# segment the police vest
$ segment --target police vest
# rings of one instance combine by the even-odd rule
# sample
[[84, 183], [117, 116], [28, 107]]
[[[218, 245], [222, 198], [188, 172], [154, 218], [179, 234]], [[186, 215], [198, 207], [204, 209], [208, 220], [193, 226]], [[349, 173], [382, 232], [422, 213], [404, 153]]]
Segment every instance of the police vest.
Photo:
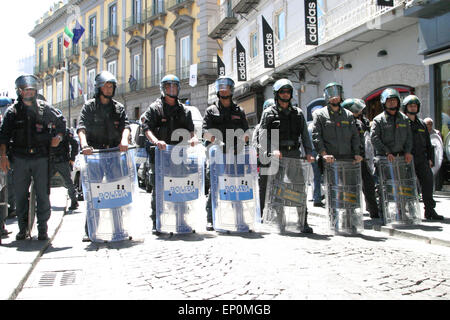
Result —
[[226, 130], [229, 129], [235, 130], [240, 129], [245, 129], [245, 126], [243, 112], [240, 107], [234, 104], [228, 109], [224, 107], [220, 108], [215, 104], [210, 106], [210, 115], [212, 124], [212, 128], [216, 129], [221, 131], [225, 144], [226, 134]]
[[90, 126], [86, 128], [86, 136], [88, 144], [96, 148], [116, 147], [120, 144], [122, 135], [123, 128], [120, 125], [122, 110], [121, 105], [114, 100], [103, 108], [94, 99], [89, 103], [96, 104], [93, 112], [93, 118], [90, 122]]
[[50, 108], [44, 101], [38, 100], [35, 107], [28, 107], [17, 101], [13, 106], [14, 110], [14, 128], [12, 134], [12, 148], [14, 153], [30, 155], [31, 154], [39, 154], [47, 155], [52, 135], [52, 130], [53, 124], [50, 120]]
[[268, 112], [267, 117], [266, 115], [268, 134], [270, 135], [271, 130], [279, 130], [280, 147], [284, 147], [288, 146], [299, 147], [299, 138], [303, 130], [302, 126], [304, 122], [304, 118], [303, 114], [299, 108], [292, 106], [289, 107], [289, 112], [287, 115], [279, 106], [273, 106]]
[[157, 138], [164, 141], [169, 144], [176, 144], [180, 142], [182, 138], [178, 141], [172, 141], [171, 138], [172, 133], [177, 129], [184, 129], [189, 130], [190, 128], [187, 122], [187, 113], [188, 111], [181, 102], [176, 106], [169, 106], [169, 111], [164, 113], [164, 106], [162, 100], [157, 100], [153, 106], [157, 113], [158, 114], [155, 132], [154, 133]]

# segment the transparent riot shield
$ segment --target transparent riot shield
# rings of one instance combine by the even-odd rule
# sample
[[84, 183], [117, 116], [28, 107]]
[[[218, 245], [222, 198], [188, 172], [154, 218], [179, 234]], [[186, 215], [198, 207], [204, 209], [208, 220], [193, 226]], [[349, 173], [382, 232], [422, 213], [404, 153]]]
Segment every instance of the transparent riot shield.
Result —
[[297, 231], [302, 230], [305, 223], [307, 204], [307, 186], [311, 179], [312, 173], [312, 168], [310, 163], [303, 159], [297, 159], [284, 157], [273, 161], [278, 161], [278, 172], [268, 176], [264, 211], [263, 218], [263, 224], [279, 227], [280, 232], [289, 231]]
[[224, 154], [221, 147], [215, 145], [210, 147], [209, 152], [212, 208], [213, 216], [213, 225], [215, 230], [221, 232], [248, 232], [255, 231], [255, 227], [260, 224], [260, 218], [261, 216], [260, 209], [256, 153], [255, 147], [246, 146], [241, 152], [236, 155], [232, 154]]
[[140, 165], [146, 162], [147, 158], [147, 150], [144, 148], [136, 148], [135, 151], [135, 161], [137, 170], [138, 170]]
[[194, 232], [199, 220], [199, 214], [204, 211], [205, 205], [204, 184], [205, 149], [201, 144], [194, 147], [178, 145], [173, 146], [168, 145], [164, 151], [160, 150], [156, 147], [155, 158], [156, 212], [156, 227], [159, 232], [176, 233], [187, 233]]
[[403, 157], [396, 157], [393, 162], [388, 161], [386, 157], [377, 157], [376, 162], [379, 180], [380, 201], [383, 212], [383, 217], [385, 225], [394, 224], [408, 225], [420, 223], [420, 209], [419, 205], [415, 170], [413, 160], [408, 164]]
[[363, 217], [361, 207], [362, 180], [361, 175], [361, 168], [360, 163], [353, 164], [353, 160], [338, 160], [332, 163], [324, 163], [324, 173], [325, 183], [327, 187], [326, 197], [326, 206], [328, 213], [330, 230], [337, 234], [346, 234], [351, 235], [359, 233], [363, 230]]
[[434, 148], [434, 165], [431, 169], [433, 173], [433, 176], [436, 177], [441, 167], [443, 161], [444, 151], [443, 143], [441, 139], [438, 134], [434, 133], [430, 135], [430, 137], [431, 143]]
[[87, 214], [88, 235], [92, 242], [98, 242], [119, 241], [133, 238], [136, 239], [142, 236], [143, 232], [143, 212], [137, 200], [137, 179], [136, 168], [133, 149], [123, 152], [118, 151], [118, 147], [113, 149], [96, 150], [93, 155], [86, 155], [82, 158], [81, 169], [81, 174], [84, 197], [87, 207]]

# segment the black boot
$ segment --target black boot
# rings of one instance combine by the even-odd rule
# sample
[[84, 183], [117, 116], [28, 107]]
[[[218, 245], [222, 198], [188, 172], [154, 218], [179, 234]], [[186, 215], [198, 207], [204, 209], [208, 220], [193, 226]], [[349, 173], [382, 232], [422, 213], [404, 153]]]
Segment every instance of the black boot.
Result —
[[77, 199], [72, 199], [71, 202], [71, 206], [67, 209], [70, 210], [76, 210], [79, 206]]
[[442, 216], [437, 214], [435, 210], [433, 208], [431, 209], [426, 209], [425, 212], [425, 218], [428, 220], [442, 220], [445, 218]]

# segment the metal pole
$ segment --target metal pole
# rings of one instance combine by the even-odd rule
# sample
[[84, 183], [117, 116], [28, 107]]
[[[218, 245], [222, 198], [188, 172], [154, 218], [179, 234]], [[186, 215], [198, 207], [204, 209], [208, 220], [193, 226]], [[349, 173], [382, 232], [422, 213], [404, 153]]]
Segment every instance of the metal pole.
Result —
[[69, 97], [68, 98], [68, 128], [71, 128], [71, 91], [70, 84], [71, 86], [70, 71], [70, 59], [68, 59], [67, 69], [69, 85], [68, 88]]

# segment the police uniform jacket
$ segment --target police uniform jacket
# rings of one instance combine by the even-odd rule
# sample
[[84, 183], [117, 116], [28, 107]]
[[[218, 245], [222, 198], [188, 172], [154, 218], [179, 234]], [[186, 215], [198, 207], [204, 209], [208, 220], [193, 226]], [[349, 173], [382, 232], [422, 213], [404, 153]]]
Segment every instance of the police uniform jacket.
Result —
[[283, 109], [278, 104], [268, 108], [263, 112], [260, 123], [260, 141], [267, 140], [260, 145], [263, 149], [266, 145], [267, 147], [266, 153], [271, 153], [271, 138], [272, 130], [279, 130], [279, 150], [283, 156], [287, 156], [296, 157], [300, 156], [300, 146], [303, 146], [305, 153], [311, 155], [313, 149], [308, 131], [308, 127], [305, 118], [301, 109], [295, 106], [289, 105], [287, 109]]
[[86, 102], [81, 111], [79, 125], [77, 129], [77, 132], [83, 128], [86, 132], [86, 137], [88, 145], [96, 149], [104, 149], [116, 147], [120, 144], [122, 137], [123, 129], [130, 129], [129, 121], [125, 112], [124, 106], [120, 103], [112, 99], [108, 105], [102, 105], [98, 99], [94, 98]]
[[329, 106], [318, 110], [313, 115], [313, 127], [312, 138], [314, 146], [318, 154], [321, 154], [324, 150], [328, 154], [333, 156], [338, 159], [355, 158], [353, 157], [360, 154], [360, 141], [359, 134], [357, 130], [354, 117], [352, 113], [344, 108], [340, 108], [336, 113]]
[[414, 163], [427, 162], [430, 160], [434, 162], [434, 152], [429, 133], [425, 123], [420, 119], [416, 116], [415, 121], [409, 120], [413, 138], [413, 144], [412, 153], [414, 156]]
[[[226, 134], [227, 129], [237, 130], [238, 129], [242, 129], [245, 133], [249, 128], [249, 127], [244, 110], [239, 106], [233, 102], [229, 107], [224, 107], [217, 101], [206, 109], [202, 125], [203, 135], [210, 130], [213, 129], [219, 130], [222, 134], [223, 143], [224, 142], [226, 146], [228, 144]], [[237, 142], [235, 137], [234, 142], [235, 146]]]
[[13, 157], [29, 158], [48, 157], [51, 139], [58, 134], [65, 134], [65, 122], [62, 114], [46, 102], [38, 99], [36, 103], [32, 108], [25, 105], [19, 100], [7, 109], [0, 130], [0, 144], [5, 144], [11, 148], [10, 153]]
[[177, 102], [176, 106], [171, 106], [163, 102], [163, 99], [158, 99], [150, 105], [144, 114], [144, 119], [142, 125], [142, 129], [144, 133], [150, 130], [158, 140], [162, 140], [169, 144], [175, 144], [179, 143], [181, 139], [173, 142], [171, 139], [172, 132], [178, 129], [185, 129], [189, 132], [193, 132], [195, 129], [191, 112], [183, 103]]
[[396, 155], [412, 152], [413, 143], [411, 130], [408, 117], [399, 111], [393, 116], [384, 111], [373, 119], [371, 130], [371, 138], [375, 151], [375, 155], [380, 156], [385, 156], [390, 153]]

